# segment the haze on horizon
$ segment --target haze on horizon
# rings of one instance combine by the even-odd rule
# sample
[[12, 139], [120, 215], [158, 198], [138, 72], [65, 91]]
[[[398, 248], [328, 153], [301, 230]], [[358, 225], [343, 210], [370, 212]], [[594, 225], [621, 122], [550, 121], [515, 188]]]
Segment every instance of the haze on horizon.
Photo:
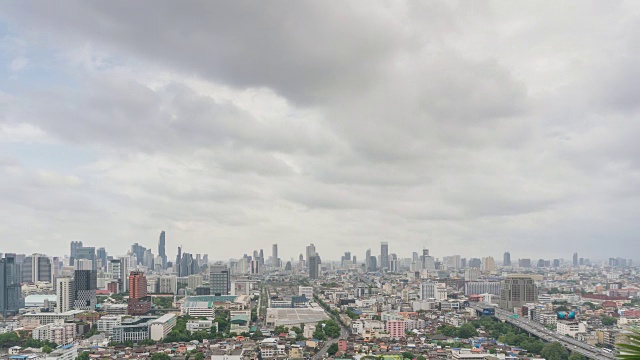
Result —
[[312, 242], [324, 259], [338, 259], [345, 250], [362, 259], [367, 248], [378, 254], [381, 240], [389, 242], [389, 252], [405, 258], [427, 246], [435, 257], [451, 255], [500, 257], [506, 249], [516, 258], [569, 258], [574, 251], [587, 258], [636, 257], [640, 249], [640, 67], [640, 3], [632, 1], [484, 1], [440, 2], [382, 1], [296, 2], [122, 1], [96, 2], [66, 1], [7, 1], [0, 3], [0, 234], [3, 252], [67, 254], [70, 240], [106, 247], [110, 254], [124, 254], [134, 241], [156, 250], [159, 232], [165, 229], [170, 259], [179, 244], [191, 253], [208, 253], [211, 259], [235, 258], [278, 242], [282, 259], [298, 256]]

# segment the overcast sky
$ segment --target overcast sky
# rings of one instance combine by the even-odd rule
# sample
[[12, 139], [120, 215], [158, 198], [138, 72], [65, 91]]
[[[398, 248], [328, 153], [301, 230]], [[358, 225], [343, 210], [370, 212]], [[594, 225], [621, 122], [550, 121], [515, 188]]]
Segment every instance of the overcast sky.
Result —
[[367, 248], [379, 255], [380, 241], [389, 241], [389, 251], [405, 258], [427, 246], [435, 257], [457, 254], [467, 257], [500, 256], [509, 249], [513, 258], [570, 258], [574, 250], [591, 259], [613, 257], [637, 258], [640, 247], [640, 5], [637, 1], [377, 1], [64, 1], [3, 1], [0, 8], [0, 252], [67, 254], [71, 239], [106, 248], [111, 255], [125, 254], [133, 241], [156, 249], [159, 231], [166, 230], [168, 255], [173, 258], [180, 243], [190, 253], [208, 253], [211, 259], [237, 258], [262, 247], [269, 256], [272, 243], [278, 243], [283, 260], [299, 255], [312, 241], [323, 259], [338, 259], [345, 250], [362, 259]]

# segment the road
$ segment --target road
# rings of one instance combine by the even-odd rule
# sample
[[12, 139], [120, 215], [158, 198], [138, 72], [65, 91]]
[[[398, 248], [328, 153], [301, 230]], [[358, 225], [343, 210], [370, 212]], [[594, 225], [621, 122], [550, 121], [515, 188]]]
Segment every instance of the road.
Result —
[[476, 310], [482, 311], [483, 309], [488, 307], [495, 308], [495, 314], [496, 318], [507, 322], [543, 340], [550, 342], [559, 342], [567, 349], [572, 352], [577, 352], [588, 358], [598, 360], [610, 360], [615, 359], [615, 354], [606, 353], [600, 348], [596, 347], [557, 333], [548, 329], [540, 323], [526, 319], [520, 318], [511, 318], [514, 314], [495, 307], [489, 304], [481, 303], [475, 304], [473, 303], [469, 305]]
[[[324, 312], [332, 318], [334, 318], [340, 327], [341, 331], [340, 338], [330, 340], [325, 342], [323, 346], [312, 358], [312, 360], [317, 360], [322, 359], [328, 350], [331, 345], [337, 343], [339, 339], [346, 339], [349, 335], [349, 329], [343, 326], [341, 321], [339, 319], [335, 319], [335, 316], [323, 308]], [[320, 290], [316, 287], [314, 287], [314, 292], [318, 292]]]

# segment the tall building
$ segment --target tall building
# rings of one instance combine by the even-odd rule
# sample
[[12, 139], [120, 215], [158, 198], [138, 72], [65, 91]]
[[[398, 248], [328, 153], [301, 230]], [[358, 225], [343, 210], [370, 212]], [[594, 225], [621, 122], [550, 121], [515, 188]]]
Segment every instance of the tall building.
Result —
[[74, 266], [76, 264], [74, 263], [76, 256], [76, 252], [77, 248], [83, 247], [83, 245], [82, 241], [71, 241], [70, 246], [70, 253], [69, 264], [70, 266]]
[[384, 270], [388, 270], [389, 268], [389, 260], [388, 243], [386, 242], [381, 242], [381, 254], [380, 258], [381, 260], [380, 267]]
[[573, 254], [573, 266], [575, 267], [579, 266], [579, 261], [578, 254], [577, 252]]
[[319, 254], [315, 253], [309, 258], [309, 270], [309, 278], [314, 279], [318, 279], [320, 271], [320, 267], [321, 261]]
[[371, 271], [371, 249], [369, 249], [366, 251], [365, 258], [365, 272], [367, 272]]
[[146, 247], [142, 246], [137, 243], [135, 243], [131, 245], [131, 253], [134, 254], [137, 260], [137, 264], [133, 265], [138, 265], [143, 263], [144, 256], [145, 250], [146, 252]]
[[33, 254], [25, 258], [21, 268], [22, 276], [22, 281], [31, 283], [42, 282], [52, 282], [52, 267], [50, 258], [42, 254]]
[[174, 269], [178, 277], [184, 276], [181, 273], [181, 263], [182, 259], [181, 246], [179, 246], [177, 252], [176, 263], [175, 261]]
[[158, 254], [162, 259], [162, 263], [161, 265], [162, 269], [166, 269], [167, 262], [166, 249], [165, 231], [163, 230], [162, 230], [159, 237], [158, 250]]
[[184, 252], [182, 255], [182, 258], [179, 265], [180, 269], [178, 276], [181, 277], [186, 277], [193, 274], [198, 273], [199, 271], [198, 267], [194, 259], [192, 254]]
[[0, 258], [0, 313], [4, 317], [17, 314], [18, 311], [21, 306], [21, 290], [15, 254], [5, 254], [4, 258]]
[[278, 247], [277, 243], [272, 245], [272, 267], [278, 268], [280, 267], [278, 255]]
[[423, 249], [422, 262], [422, 266], [421, 268], [425, 270], [432, 271], [436, 270], [435, 261], [435, 260], [431, 255], [430, 257], [429, 250], [427, 249]]
[[370, 256], [369, 261], [369, 266], [368, 270], [369, 272], [373, 272], [377, 271], [378, 268], [377, 263], [377, 258], [374, 256]]
[[77, 247], [76, 250], [76, 258], [74, 259], [84, 259], [92, 261], [92, 270], [96, 270], [97, 269], [97, 265], [95, 247]]
[[259, 260], [255, 259], [254, 259], [250, 261], [250, 274], [253, 275], [257, 275], [261, 273], [261, 268]]
[[503, 256], [503, 266], [511, 266], [511, 257], [510, 252], [505, 252]]
[[75, 286], [74, 279], [69, 277], [65, 277], [56, 279], [56, 296], [57, 300], [56, 305], [56, 312], [60, 313], [68, 311], [73, 309], [75, 293]]
[[75, 309], [82, 310], [95, 310], [96, 305], [97, 273], [95, 270], [75, 270], [74, 275], [75, 295], [73, 305]]
[[482, 259], [482, 269], [485, 274], [489, 274], [495, 271], [495, 261], [493, 257], [489, 256]]
[[225, 265], [212, 265], [210, 268], [210, 287], [212, 295], [229, 295], [231, 290], [230, 275], [229, 268]]
[[534, 280], [531, 276], [522, 274], [511, 274], [506, 277], [502, 284], [500, 295], [499, 307], [505, 310], [512, 311], [516, 308], [520, 308], [527, 303], [534, 303], [538, 301], [537, 287]]
[[102, 270], [107, 268], [107, 253], [105, 247], [101, 247], [96, 250], [97, 266], [97, 268]]
[[147, 293], [147, 280], [145, 274], [140, 271], [132, 271], [129, 275], [129, 297], [127, 305], [127, 313], [130, 315], [141, 315], [145, 314], [151, 310], [151, 300]]

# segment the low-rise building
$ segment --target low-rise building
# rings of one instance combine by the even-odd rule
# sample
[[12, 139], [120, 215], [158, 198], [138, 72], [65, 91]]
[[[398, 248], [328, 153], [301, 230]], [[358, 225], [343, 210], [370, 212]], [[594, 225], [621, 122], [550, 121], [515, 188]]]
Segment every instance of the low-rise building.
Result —
[[56, 323], [51, 323], [39, 326], [33, 329], [32, 336], [34, 339], [42, 341], [48, 341], [60, 345], [65, 345], [73, 343], [76, 333], [76, 325], [73, 323], [68, 323], [58, 322]]
[[149, 336], [152, 340], [157, 341], [164, 339], [175, 326], [176, 324], [176, 314], [166, 314], [155, 320], [150, 321], [149, 326]]

